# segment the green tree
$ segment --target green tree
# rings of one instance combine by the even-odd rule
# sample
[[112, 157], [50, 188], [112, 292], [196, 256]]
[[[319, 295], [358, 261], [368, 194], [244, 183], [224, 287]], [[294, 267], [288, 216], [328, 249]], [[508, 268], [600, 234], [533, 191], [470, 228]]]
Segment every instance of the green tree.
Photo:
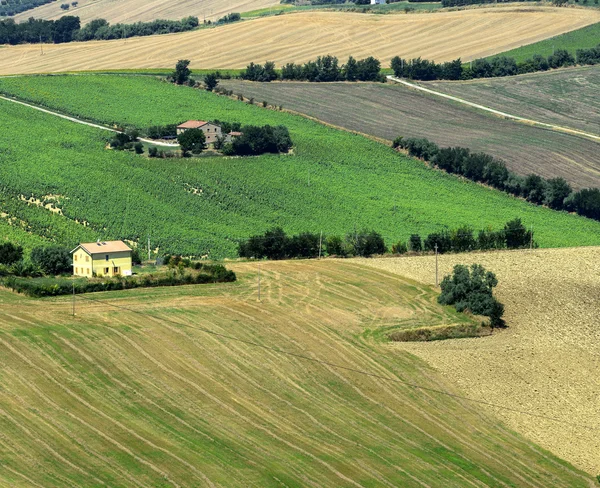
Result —
[[417, 234], [412, 234], [409, 239], [409, 249], [412, 251], [418, 252], [422, 251], [423, 248], [422, 243], [421, 236]]
[[343, 75], [346, 81], [356, 81], [358, 74], [357, 61], [350, 55], [347, 62], [343, 67]]
[[21, 246], [17, 246], [9, 242], [0, 244], [0, 264], [10, 265], [21, 260], [23, 256], [23, 249]]
[[179, 60], [176, 65], [175, 70], [172, 74], [173, 81], [178, 85], [182, 85], [187, 82], [190, 76], [191, 71], [188, 67], [191, 61], [188, 60]]
[[204, 83], [207, 91], [213, 91], [217, 86], [219, 82], [218, 78], [216, 73], [208, 73], [204, 78]]
[[46, 274], [51, 275], [55, 275], [72, 272], [72, 264], [71, 255], [69, 249], [61, 246], [51, 246], [49, 247], [37, 247], [32, 250], [31, 255], [31, 260], [33, 264], [38, 266]]
[[453, 305], [458, 312], [469, 311], [474, 314], [490, 317], [492, 327], [504, 326], [502, 318], [504, 311], [504, 306], [494, 298], [492, 290], [497, 286], [498, 281], [494, 273], [485, 270], [481, 265], [473, 264], [470, 269], [464, 265], [455, 265], [452, 275], [445, 276], [440, 286], [442, 292], [438, 298], [439, 303], [445, 305]]
[[177, 140], [181, 148], [184, 157], [188, 155], [188, 152], [192, 152], [194, 154], [199, 154], [205, 149], [206, 145], [205, 143], [206, 141], [204, 133], [199, 129], [188, 129], [177, 136]]
[[564, 200], [572, 193], [572, 189], [565, 179], [561, 178], [548, 179], [544, 194], [544, 204], [551, 208], [560, 210], [564, 208]]
[[506, 247], [509, 249], [525, 248], [530, 246], [532, 242], [532, 231], [528, 231], [522, 222], [520, 218], [513, 219], [515, 220], [510, 221], [505, 224], [504, 231], [506, 242]]

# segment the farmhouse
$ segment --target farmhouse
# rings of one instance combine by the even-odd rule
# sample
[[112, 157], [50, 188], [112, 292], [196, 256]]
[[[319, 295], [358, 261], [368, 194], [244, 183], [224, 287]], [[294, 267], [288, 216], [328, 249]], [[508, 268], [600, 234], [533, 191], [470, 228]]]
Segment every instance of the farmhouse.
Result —
[[73, 274], [76, 276], [83, 276], [87, 277], [98, 276], [114, 276], [119, 275], [126, 276], [130, 276], [132, 272], [132, 249], [121, 241], [108, 241], [104, 242], [99, 241], [92, 243], [82, 243], [70, 252], [73, 256]]
[[177, 135], [183, 133], [187, 130], [192, 129], [200, 129], [204, 133], [207, 144], [213, 144], [216, 140], [216, 139], [222, 135], [222, 131], [219, 125], [214, 124], [204, 121], [191, 120], [177, 126]]

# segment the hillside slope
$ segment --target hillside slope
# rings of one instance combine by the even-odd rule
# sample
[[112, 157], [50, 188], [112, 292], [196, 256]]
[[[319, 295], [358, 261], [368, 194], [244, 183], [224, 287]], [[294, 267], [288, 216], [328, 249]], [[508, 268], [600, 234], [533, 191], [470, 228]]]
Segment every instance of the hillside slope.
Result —
[[569, 9], [522, 6], [503, 6], [459, 11], [402, 15], [383, 15], [336, 12], [305, 12], [264, 18], [190, 32], [113, 41], [100, 41], [44, 46], [44, 56], [40, 55], [40, 46], [25, 45], [2, 48], [1, 74], [30, 73], [117, 68], [164, 68], [174, 66], [178, 59], [191, 59], [191, 68], [243, 68], [250, 62], [274, 61], [279, 65], [288, 62], [303, 62], [325, 54], [337, 55], [344, 61], [351, 55], [358, 59], [374, 55], [387, 67], [392, 56], [421, 57], [443, 61], [460, 57], [464, 60], [487, 56], [600, 21], [600, 12], [592, 9]]
[[507, 429], [478, 405], [439, 392], [461, 395], [448, 380], [409, 353], [360, 337], [364, 332], [391, 325], [399, 326], [454, 321], [457, 315], [436, 305], [431, 287], [347, 262], [295, 262], [263, 263], [261, 269], [262, 301], [257, 301], [256, 263], [235, 265], [239, 283], [94, 294], [77, 298], [75, 318], [70, 315], [70, 299], [30, 300], [0, 290], [0, 344], [2, 348], [0, 404], [2, 463], [0, 486], [188, 486], [335, 487], [512, 486], [542, 488], [550, 486], [589, 487], [592, 478]]
[[[69, 245], [91, 236], [145, 240], [149, 234], [162, 251], [219, 257], [235, 255], [238, 240], [280, 224], [290, 233], [308, 231], [342, 235], [364, 227], [379, 231], [389, 246], [415, 232], [425, 235], [435, 230], [467, 224], [479, 229], [490, 226], [499, 230], [509, 220], [520, 216], [528, 227], [534, 225], [536, 239], [542, 247], [600, 244], [600, 222], [531, 205], [502, 193], [423, 166], [422, 162], [405, 157], [385, 145], [296, 116], [221, 97], [205, 91], [173, 85], [150, 77], [90, 75], [82, 76], [23, 77], [0, 80], [0, 88], [72, 114], [105, 123], [143, 127], [192, 119], [221, 120], [255, 124], [286, 125], [294, 143], [293, 154], [240, 158], [153, 159], [105, 148], [109, 134], [5, 101], [0, 101], [0, 120], [5, 128], [0, 134], [0, 150], [6, 163], [0, 166], [0, 177], [7, 200], [5, 214], [35, 223], [34, 232], [59, 238]], [[57, 205], [62, 215], [24, 203], [20, 195], [46, 201], [50, 195], [60, 195]]]
[[[598, 329], [600, 281], [600, 248], [527, 251], [529, 252], [499, 252], [440, 256], [439, 261], [440, 276], [448, 275], [455, 264], [478, 263], [497, 274], [499, 281], [497, 296], [506, 306], [507, 330], [489, 337], [473, 340], [469, 339], [425, 344], [397, 344], [396, 350], [414, 353], [436, 367], [446, 377], [451, 378], [472, 397], [491, 402], [500, 402], [541, 415], [556, 418], [558, 422], [537, 418], [527, 418], [510, 411], [490, 409], [515, 430], [589, 472], [600, 473], [600, 444], [597, 427], [600, 423], [600, 408], [596, 393], [600, 390], [599, 370], [600, 344], [598, 340]], [[434, 283], [434, 257], [415, 257], [404, 259], [364, 260], [365, 264], [413, 278], [425, 283]]]
[[[399, 85], [356, 83], [255, 83], [236, 80], [223, 80], [221, 85], [238, 93], [303, 113], [332, 124], [389, 140], [399, 137], [426, 137], [443, 147], [460, 146], [488, 153], [505, 161], [512, 170], [523, 175], [534, 173], [549, 177], [563, 177], [575, 187], [600, 187], [600, 144], [589, 139], [506, 120], [463, 105]], [[529, 78], [530, 98], [515, 96], [511, 103], [509, 96], [502, 97], [503, 86], [512, 86], [517, 80], [486, 80], [471, 84], [455, 83], [442, 84], [442, 90], [461, 95], [464, 90], [464, 98], [533, 118], [539, 115], [542, 121], [552, 120], [552, 113], [564, 124], [564, 117], [554, 112], [537, 110], [536, 107], [545, 106], [558, 111], [569, 110], [578, 124], [587, 125], [586, 120], [594, 120], [594, 107], [597, 103], [595, 91], [591, 83], [587, 90], [580, 83], [570, 89], [571, 95], [563, 99], [561, 95], [543, 91], [546, 86], [542, 81], [539, 92], [536, 83], [540, 76]], [[471, 94], [479, 89], [480, 93], [471, 98]], [[586, 99], [590, 103], [586, 112]]]
[[200, 19], [215, 20], [231, 12], [245, 12], [278, 4], [278, 0], [237, 0], [225, 2], [213, 0], [79, 0], [77, 7], [72, 7], [66, 12], [60, 8], [61, 2], [54, 2], [23, 13], [14, 17], [17, 22], [25, 21], [31, 17], [49, 20], [55, 20], [65, 15], [79, 16], [83, 25], [94, 19], [103, 18], [112, 23], [122, 23], [145, 22], [157, 19], [177, 20], [189, 16], [195, 16]]

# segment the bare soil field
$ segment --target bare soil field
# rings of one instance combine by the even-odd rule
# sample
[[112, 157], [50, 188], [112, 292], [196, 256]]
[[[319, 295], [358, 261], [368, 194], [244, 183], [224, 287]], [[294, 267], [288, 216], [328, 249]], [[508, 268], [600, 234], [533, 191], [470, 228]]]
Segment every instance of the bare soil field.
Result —
[[549, 177], [562, 176], [576, 188], [600, 186], [600, 144], [589, 139], [522, 124], [479, 111], [463, 105], [399, 85], [358, 83], [300, 83], [294, 82], [256, 83], [233, 80], [222, 80], [222, 86], [249, 97], [254, 97], [257, 103], [264, 101], [311, 116], [328, 123], [388, 140], [392, 140], [399, 135], [407, 137], [425, 137], [442, 146], [463, 146], [475, 151], [483, 151], [504, 160], [511, 169], [523, 175], [534, 173]]
[[280, 4], [277, 0], [239, 0], [223, 2], [215, 0], [79, 0], [78, 5], [71, 8], [66, 12], [60, 8], [61, 2], [53, 2], [22, 13], [14, 17], [17, 22], [23, 22], [31, 17], [51, 20], [55, 20], [65, 15], [79, 16], [83, 25], [94, 19], [103, 18], [112, 23], [123, 23], [144, 22], [159, 19], [177, 20], [189, 16], [197, 16], [201, 22], [205, 19], [215, 20], [231, 12], [245, 12]]
[[600, 21], [600, 11], [588, 9], [569, 9], [509, 5], [505, 6], [435, 13], [417, 13], [409, 15], [383, 15], [337, 12], [305, 12], [264, 18], [190, 32], [111, 41], [99, 41], [44, 46], [44, 54], [40, 56], [40, 45], [26, 45], [3, 48], [0, 74], [31, 73], [84, 70], [172, 67], [178, 59], [191, 59], [191, 68], [243, 68], [250, 62], [274, 61], [278, 65], [291, 61], [303, 62], [328, 53], [345, 60], [350, 55], [359, 58], [375, 55], [386, 67], [393, 56], [414, 57], [418, 56], [443, 61], [461, 57], [466, 60], [490, 55], [566, 32]]
[[519, 116], [553, 124], [560, 125], [600, 134], [600, 98], [597, 93], [600, 86], [600, 66], [592, 66], [556, 70], [512, 77], [456, 82], [420, 82], [423, 86], [493, 108], [497, 110], [506, 111]]
[[[499, 281], [497, 296], [506, 306], [506, 317], [509, 328], [485, 338], [427, 343], [397, 344], [390, 348], [413, 353], [435, 366], [441, 374], [453, 381], [471, 397], [555, 418], [558, 422], [537, 418], [527, 418], [506, 410], [488, 408], [515, 430], [590, 473], [600, 473], [600, 403], [597, 398], [600, 387], [600, 300], [600, 248], [575, 248], [555, 250], [460, 254], [440, 256], [440, 276], [448, 275], [455, 264], [478, 263], [497, 274]], [[427, 257], [363, 260], [364, 264], [396, 273], [430, 284], [435, 280], [435, 257]]]
[[447, 323], [458, 319], [455, 312], [435, 304], [435, 294], [429, 286], [348, 261], [327, 260], [261, 263], [261, 301], [258, 297], [257, 263], [234, 264], [240, 280], [233, 284], [133, 290], [77, 297], [75, 318], [71, 314], [71, 297], [35, 301], [0, 289], [0, 379], [0, 451], [2, 455], [0, 486], [161, 486], [165, 487], [202, 486], [418, 487], [511, 486], [543, 488], [550, 486], [591, 487], [592, 478], [508, 429], [479, 405], [437, 391], [461, 395], [451, 382], [412, 354], [364, 335], [381, 327]]

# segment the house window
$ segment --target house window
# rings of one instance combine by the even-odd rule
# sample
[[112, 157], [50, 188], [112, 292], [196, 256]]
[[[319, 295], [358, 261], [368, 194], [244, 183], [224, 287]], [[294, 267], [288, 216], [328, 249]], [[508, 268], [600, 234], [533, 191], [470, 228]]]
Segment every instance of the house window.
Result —
[[76, 275], [78, 273], [78, 269], [76, 266], [75, 271]]
[[104, 268], [104, 274], [108, 274], [109, 272], [109, 268]]
[[120, 271], [119, 267], [114, 267], [113, 270], [113, 274], [120, 274]]
[[90, 270], [88, 267], [87, 272], [88, 276], [90, 274]]
[[78, 259], [78, 257], [75, 253], [74, 257], [74, 261], [77, 261]]
[[109, 255], [106, 255], [105, 258], [106, 261], [110, 260], [109, 259]]
[[89, 262], [89, 257], [87, 254], [85, 257], [85, 261], [88, 262]]

